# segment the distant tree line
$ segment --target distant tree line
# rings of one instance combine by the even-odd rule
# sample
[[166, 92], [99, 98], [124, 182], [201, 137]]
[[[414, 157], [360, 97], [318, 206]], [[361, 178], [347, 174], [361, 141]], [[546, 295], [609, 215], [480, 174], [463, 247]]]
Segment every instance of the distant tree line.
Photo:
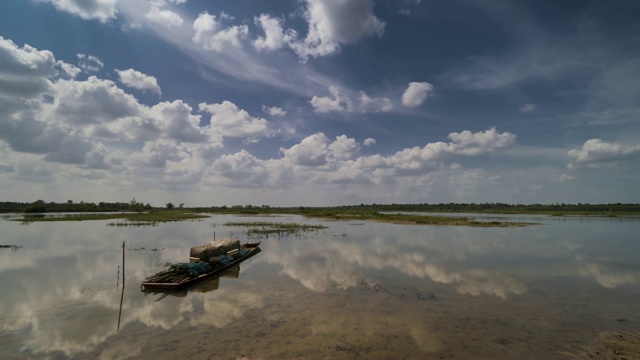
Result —
[[[427, 203], [417, 204], [367, 204], [326, 207], [272, 207], [268, 205], [240, 205], [185, 208], [183, 202], [176, 206], [172, 203], [167, 203], [164, 208], [169, 210], [178, 209], [186, 209], [211, 212], [249, 213], [253, 214], [266, 213], [305, 213], [326, 210], [363, 211], [373, 212], [379, 211], [437, 212], [501, 213], [640, 213], [640, 204], [626, 203], [591, 204], [587, 203], [569, 204], [562, 203], [550, 204], [518, 204], [496, 203], [443, 203], [431, 204]], [[80, 201], [76, 203], [71, 200], [63, 203], [47, 202], [40, 200], [31, 203], [13, 202], [0, 202], [0, 211], [5, 213], [12, 212], [37, 213], [52, 212], [106, 212], [129, 211], [147, 211], [156, 209], [148, 203], [144, 204], [134, 198], [129, 202], [101, 202], [97, 203]]]
[[328, 207], [273, 207], [266, 205], [257, 206], [251, 205], [243, 205], [204, 207], [194, 208], [199, 211], [250, 213], [256, 214], [263, 213], [307, 213], [330, 210], [375, 212], [394, 211], [419, 212], [494, 213], [640, 213], [640, 204], [626, 203], [591, 204], [587, 203], [569, 204], [562, 203], [554, 204], [518, 204], [496, 203], [443, 203], [431, 204], [427, 203], [415, 204], [374, 204], [349, 205]]
[[344, 209], [363, 209], [379, 211], [413, 211], [436, 212], [463, 212], [476, 213], [481, 212], [498, 213], [502, 212], [507, 213], [525, 213], [548, 212], [583, 212], [587, 213], [591, 212], [595, 213], [610, 212], [622, 212], [627, 213], [640, 212], [640, 204], [626, 203], [591, 204], [587, 203], [569, 204], [562, 203], [550, 204], [518, 204], [496, 203], [444, 203], [430, 204], [426, 203], [422, 204], [374, 204], [368, 205], [363, 204], [338, 207]]
[[98, 204], [91, 202], [87, 202], [81, 201], [76, 203], [71, 200], [63, 203], [47, 202], [40, 200], [31, 203], [13, 202], [0, 202], [0, 213], [15, 213], [19, 212], [28, 213], [61, 212], [107, 212], [130, 211], [146, 211], [154, 209], [151, 205], [136, 201], [134, 197], [129, 203], [119, 202], [99, 202]]

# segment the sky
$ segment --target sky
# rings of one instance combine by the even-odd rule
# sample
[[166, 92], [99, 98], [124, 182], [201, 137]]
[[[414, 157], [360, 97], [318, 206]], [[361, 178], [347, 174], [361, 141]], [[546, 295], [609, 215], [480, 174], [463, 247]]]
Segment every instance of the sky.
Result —
[[128, 202], [132, 199], [160, 207], [169, 202], [189, 206], [219, 206], [224, 205], [319, 206], [406, 203], [492, 202], [531, 204], [640, 202], [640, 26], [640, 2], [633, 0], [588, 1], [368, 0], [8, 0], [0, 2], [0, 201]]

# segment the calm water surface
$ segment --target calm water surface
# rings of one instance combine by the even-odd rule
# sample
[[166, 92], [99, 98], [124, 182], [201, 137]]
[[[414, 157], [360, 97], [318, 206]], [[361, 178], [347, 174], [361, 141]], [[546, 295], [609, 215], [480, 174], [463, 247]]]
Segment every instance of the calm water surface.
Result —
[[[501, 220], [534, 221], [541, 225], [519, 228], [483, 228], [414, 226], [364, 222], [332, 222], [308, 220], [296, 216], [242, 217], [221, 215], [200, 221], [169, 223], [153, 227], [106, 227], [109, 221], [34, 223], [27, 226], [0, 217], [0, 244], [18, 244], [18, 249], [0, 249], [0, 359], [63, 358], [94, 359], [185, 358], [196, 359], [219, 358], [534, 358], [617, 358], [640, 356], [640, 221], [635, 219], [527, 216], [500, 216]], [[145, 277], [165, 268], [166, 263], [187, 261], [190, 247], [230, 235], [248, 241], [243, 229], [222, 225], [229, 221], [283, 221], [328, 225], [328, 229], [300, 236], [262, 238], [261, 253], [219, 279], [213, 279], [188, 292], [167, 295], [142, 293], [138, 287]], [[126, 280], [121, 312], [122, 278], [122, 242], [126, 242]]]

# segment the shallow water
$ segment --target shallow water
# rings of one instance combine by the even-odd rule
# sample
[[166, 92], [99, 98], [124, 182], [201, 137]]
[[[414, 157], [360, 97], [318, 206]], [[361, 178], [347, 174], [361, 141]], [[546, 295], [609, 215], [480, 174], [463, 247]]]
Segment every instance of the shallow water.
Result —
[[[539, 222], [535, 227], [485, 228], [400, 225], [356, 221], [334, 222], [307, 220], [296, 216], [248, 217], [217, 215], [205, 220], [162, 224], [152, 227], [106, 227], [109, 221], [34, 223], [27, 226], [0, 218], [0, 243], [22, 246], [17, 249], [0, 248], [0, 358], [18, 359], [31, 358], [127, 359], [132, 358], [435, 358], [632, 358], [639, 356], [640, 312], [640, 222], [636, 219], [527, 216], [500, 216], [501, 220]], [[187, 293], [167, 295], [142, 293], [138, 287], [145, 277], [163, 269], [166, 263], [187, 261], [190, 247], [231, 235], [247, 241], [243, 228], [223, 226], [227, 221], [269, 221], [321, 223], [329, 228], [304, 235], [261, 239], [263, 252], [241, 264], [240, 270], [209, 281]], [[119, 331], [117, 327], [122, 287], [122, 242], [126, 242], [126, 279]]]

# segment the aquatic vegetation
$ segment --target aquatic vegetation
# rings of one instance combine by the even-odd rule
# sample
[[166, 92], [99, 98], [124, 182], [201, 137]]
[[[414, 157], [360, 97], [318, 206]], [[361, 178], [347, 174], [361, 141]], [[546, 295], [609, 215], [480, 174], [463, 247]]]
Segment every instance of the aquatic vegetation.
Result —
[[280, 236], [293, 235], [299, 235], [303, 233], [316, 231], [327, 228], [326, 226], [320, 224], [316, 225], [307, 224], [289, 223], [268, 222], [260, 221], [254, 222], [228, 222], [224, 224], [225, 226], [236, 227], [246, 227], [250, 228], [245, 233], [249, 236], [263, 236], [276, 235]]
[[397, 213], [385, 213], [347, 210], [349, 211], [320, 212], [304, 214], [308, 217], [314, 217], [335, 220], [365, 220], [392, 223], [396, 224], [419, 225], [463, 226], [482, 227], [516, 227], [534, 225], [536, 223], [526, 222], [496, 221], [480, 221], [463, 217], [457, 217], [428, 215]]
[[114, 222], [106, 224], [109, 226], [154, 226], [162, 222], [167, 222], [202, 219], [210, 217], [207, 215], [184, 211], [156, 211], [152, 212], [132, 213], [111, 213], [89, 214], [72, 214], [60, 216], [41, 216], [25, 215], [21, 218], [12, 221], [19, 221], [24, 224], [28, 224], [34, 222], [78, 221], [101, 220], [108, 220], [121, 219], [125, 222]]

